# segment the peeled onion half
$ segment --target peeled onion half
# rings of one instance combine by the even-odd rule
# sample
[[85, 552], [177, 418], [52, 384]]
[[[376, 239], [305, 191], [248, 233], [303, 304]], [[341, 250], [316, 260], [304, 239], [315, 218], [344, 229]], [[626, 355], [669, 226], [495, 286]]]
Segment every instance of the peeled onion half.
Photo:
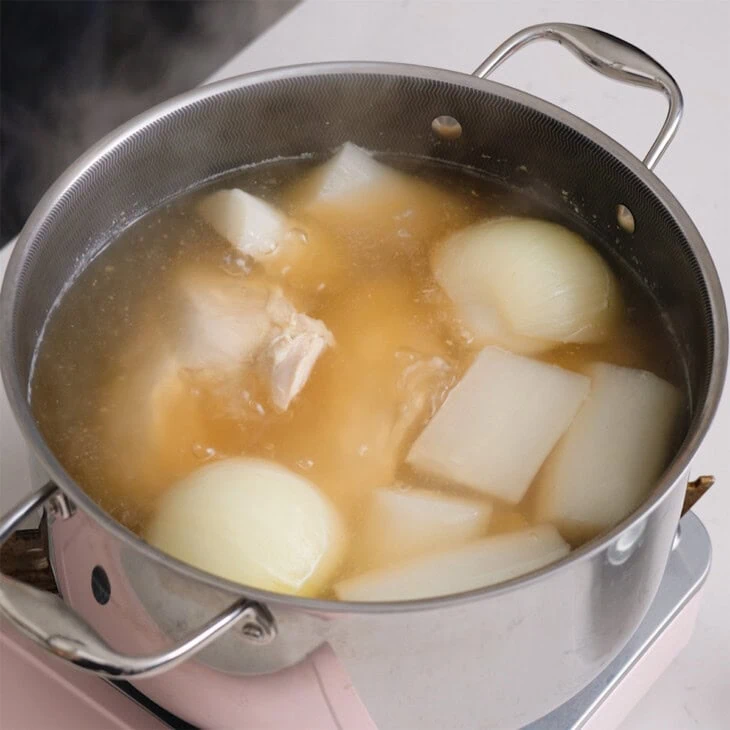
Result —
[[479, 344], [498, 344], [515, 352], [526, 354], [547, 350], [559, 343], [598, 343], [609, 337], [622, 311], [618, 285], [610, 268], [597, 251], [578, 235], [555, 223], [533, 219], [499, 218], [473, 225], [446, 239], [437, 249], [431, 259], [434, 276], [455, 304], [458, 316]]
[[314, 484], [280, 466], [263, 460], [232, 458], [204, 466], [183, 479], [163, 496], [146, 532], [148, 542], [174, 557], [201, 569], [230, 580], [262, 589], [309, 596], [316, 594], [331, 577], [342, 556], [345, 543], [343, 526], [339, 514]]

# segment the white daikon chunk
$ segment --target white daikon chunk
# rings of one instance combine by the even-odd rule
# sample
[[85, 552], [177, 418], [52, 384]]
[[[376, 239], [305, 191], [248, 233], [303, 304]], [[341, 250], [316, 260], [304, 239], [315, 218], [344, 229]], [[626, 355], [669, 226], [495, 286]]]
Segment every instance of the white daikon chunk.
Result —
[[264, 255], [274, 252], [283, 239], [289, 227], [286, 216], [264, 201], [239, 189], [229, 189], [215, 192], [202, 200], [198, 207], [199, 212], [211, 226], [241, 252], [256, 259]]
[[347, 142], [333, 157], [292, 186], [286, 195], [287, 206], [298, 219], [316, 223], [336, 236], [339, 245], [333, 247], [363, 271], [382, 272], [384, 265], [395, 260], [407, 260], [421, 252], [427, 243], [443, 237], [447, 231], [464, 227], [474, 220], [475, 210], [461, 198], [450, 191], [378, 161], [367, 151]]
[[319, 173], [318, 186], [314, 199], [318, 201], [330, 201], [350, 197], [366, 188], [379, 185], [395, 173], [387, 167], [379, 163], [365, 150], [349, 142], [344, 144], [331, 160], [324, 165]]
[[176, 558], [208, 572], [236, 582], [262, 589], [302, 595], [315, 595], [330, 578], [340, 562], [345, 542], [342, 522], [336, 510], [314, 484], [278, 465], [265, 461], [237, 458], [206, 465], [182, 480], [163, 496], [146, 532], [146, 538], [153, 545]]
[[589, 343], [605, 341], [620, 318], [622, 309], [618, 285], [610, 268], [597, 251], [578, 235], [555, 223], [531, 219], [503, 218], [490, 220], [469, 227], [448, 238], [435, 252], [431, 260], [434, 275], [454, 303], [465, 325], [480, 343], [495, 343], [523, 354], [548, 349], [556, 343]]
[[569, 429], [547, 461], [538, 479], [536, 504], [539, 518], [556, 523], [566, 535], [584, 539], [615, 525], [639, 506], [666, 465], [676, 444], [682, 403], [681, 394], [674, 386], [646, 371], [599, 363], [590, 367], [588, 372], [592, 379], [591, 391]]
[[338, 599], [348, 601], [394, 601], [420, 599], [478, 589], [517, 577], [538, 569], [565, 556], [571, 550], [552, 525], [543, 525], [487, 538], [460, 547], [414, 559], [394, 567], [371, 571], [336, 584], [335, 591]]
[[324, 287], [328, 289], [337, 288], [345, 263], [341, 248], [336, 245], [323, 227], [310, 220], [305, 222], [288, 216], [268, 203], [239, 189], [217, 191], [203, 199], [197, 210], [213, 228], [243, 254], [255, 260], [272, 280], [283, 283], [298, 290], [306, 290], [311, 296]]
[[377, 489], [373, 493], [359, 539], [359, 547], [362, 564], [372, 568], [403, 561], [407, 558], [462, 544], [485, 535], [493, 507], [488, 502], [452, 496], [444, 496], [427, 490], [398, 487]]
[[540, 467], [562, 434], [566, 431], [589, 390], [590, 382], [587, 377], [558, 367], [512, 354], [492, 346], [482, 350], [460, 382], [456, 385], [411, 448], [406, 461], [416, 469], [442, 477], [514, 504], [521, 500]]

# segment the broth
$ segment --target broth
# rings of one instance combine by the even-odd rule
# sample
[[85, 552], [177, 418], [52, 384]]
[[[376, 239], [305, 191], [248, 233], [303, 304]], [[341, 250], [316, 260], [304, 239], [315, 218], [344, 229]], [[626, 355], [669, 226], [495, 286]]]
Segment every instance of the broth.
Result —
[[[352, 549], [317, 594], [327, 597], [338, 579], [370, 569], [369, 557], [355, 547], [373, 487], [386, 487], [391, 474], [405, 494], [414, 486], [440, 494], [485, 499], [468, 488], [405, 463], [408, 449], [452, 388], [474, 362], [476, 350], [454, 324], [454, 311], [430, 270], [429, 255], [438, 241], [479, 220], [508, 215], [554, 218], [552, 212], [473, 172], [428, 161], [386, 160], [443, 195], [432, 217], [413, 225], [393, 215], [387, 195], [367, 213], [371, 223], [380, 215], [384, 224], [358, 226], [356, 210], [318, 219], [315, 230], [324, 229], [335, 253], [314, 257], [306, 269], [264, 272], [258, 263], [239, 253], [196, 212], [199, 201], [213, 190], [236, 187], [260, 197], [290, 213], [315, 163], [305, 160], [281, 160], [244, 170], [145, 215], [105, 248], [76, 279], [51, 316], [36, 355], [31, 391], [33, 411], [47, 442], [71, 476], [108, 514], [142, 536], [162, 494], [197, 467], [231, 456], [257, 457], [280, 464], [317, 485], [340, 511]], [[150, 394], [163, 344], [178, 325], [179, 307], [174, 282], [191, 271], [223, 277], [237, 287], [274, 277], [296, 309], [326, 324], [337, 343], [320, 355], [307, 383], [285, 411], [271, 407], [260, 375], [248, 371], [217, 379], [185, 367], [168, 393], [154, 395], [168, 412], [147, 414], [158, 403]], [[624, 320], [608, 340], [599, 344], [561, 344], [534, 357], [577, 373], [596, 360], [650, 371], [678, 386], [681, 382], [672, 342], [650, 297], [615, 261], [610, 261], [624, 298]], [[488, 498], [494, 509], [488, 534], [506, 533], [534, 523], [533, 489], [516, 506]], [[151, 452], [144, 442], [149, 417], [166, 440]], [[398, 446], [391, 448], [393, 408], [399, 409]], [[429, 397], [415, 409], [412, 398], [423, 389]]]

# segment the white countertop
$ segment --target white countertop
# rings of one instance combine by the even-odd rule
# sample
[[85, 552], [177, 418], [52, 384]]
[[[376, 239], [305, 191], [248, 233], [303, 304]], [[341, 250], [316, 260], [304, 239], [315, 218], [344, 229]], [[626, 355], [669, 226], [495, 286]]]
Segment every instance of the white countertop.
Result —
[[[213, 79], [280, 65], [330, 60], [374, 60], [408, 62], [470, 72], [503, 40], [520, 28], [540, 22], [559, 21], [592, 25], [625, 39], [650, 53], [668, 68], [684, 91], [686, 111], [680, 131], [656, 171], [689, 212], [703, 235], [719, 269], [726, 291], [730, 293], [730, 244], [727, 233], [727, 213], [730, 201], [730, 148], [727, 137], [730, 108], [730, 2], [719, 0], [600, 2], [596, 0], [499, 2], [462, 0], [306, 0], [222, 68]], [[713, 426], [693, 464], [693, 474], [715, 474], [718, 483], [695, 509], [708, 529], [714, 546], [714, 563], [706, 588], [695, 634], [690, 643], [624, 722], [620, 730], [725, 729], [730, 723], [730, 443], [730, 392], [726, 393]], [[556, 45], [544, 43], [527, 48], [503, 67], [494, 78], [552, 101], [589, 120], [643, 158], [663, 118], [666, 105], [659, 94], [616, 84], [596, 75]], [[22, 440], [8, 412], [0, 387], [0, 461], [1, 507], [6, 508], [27, 489], [28, 470]], [[4, 271], [8, 250], [0, 252], [0, 272]]]

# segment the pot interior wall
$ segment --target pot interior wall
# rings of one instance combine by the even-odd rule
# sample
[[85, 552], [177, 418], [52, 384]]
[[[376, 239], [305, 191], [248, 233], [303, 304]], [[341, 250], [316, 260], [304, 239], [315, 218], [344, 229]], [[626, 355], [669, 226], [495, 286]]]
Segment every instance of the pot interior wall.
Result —
[[[12, 365], [20, 376], [21, 388], [26, 391], [37, 338], [55, 301], [76, 272], [120, 230], [151, 208], [215, 176], [270, 158], [306, 154], [323, 155], [347, 140], [378, 152], [423, 155], [476, 168], [499, 178], [522, 193], [540, 198], [561, 219], [622, 259], [649, 287], [673, 330], [684, 366], [693, 412], [700, 413], [706, 396], [713, 351], [712, 312], [701, 269], [687, 239], [697, 234], [683, 229], [655, 192], [607, 150], [572, 127], [543, 112], [548, 106], [498, 85], [436, 71], [390, 67], [380, 72], [362, 65], [351, 72], [325, 66], [300, 75], [290, 71], [276, 72], [194, 92], [195, 99], [169, 104], [132, 125], [124, 135], [72, 169], [50, 205], [43, 203], [23, 233], [32, 240], [20, 272], [10, 344]], [[455, 117], [463, 127], [462, 137], [444, 141], [432, 132], [431, 121], [444, 113]], [[636, 219], [636, 233], [626, 234], [616, 223], [616, 205], [627, 205]]]

